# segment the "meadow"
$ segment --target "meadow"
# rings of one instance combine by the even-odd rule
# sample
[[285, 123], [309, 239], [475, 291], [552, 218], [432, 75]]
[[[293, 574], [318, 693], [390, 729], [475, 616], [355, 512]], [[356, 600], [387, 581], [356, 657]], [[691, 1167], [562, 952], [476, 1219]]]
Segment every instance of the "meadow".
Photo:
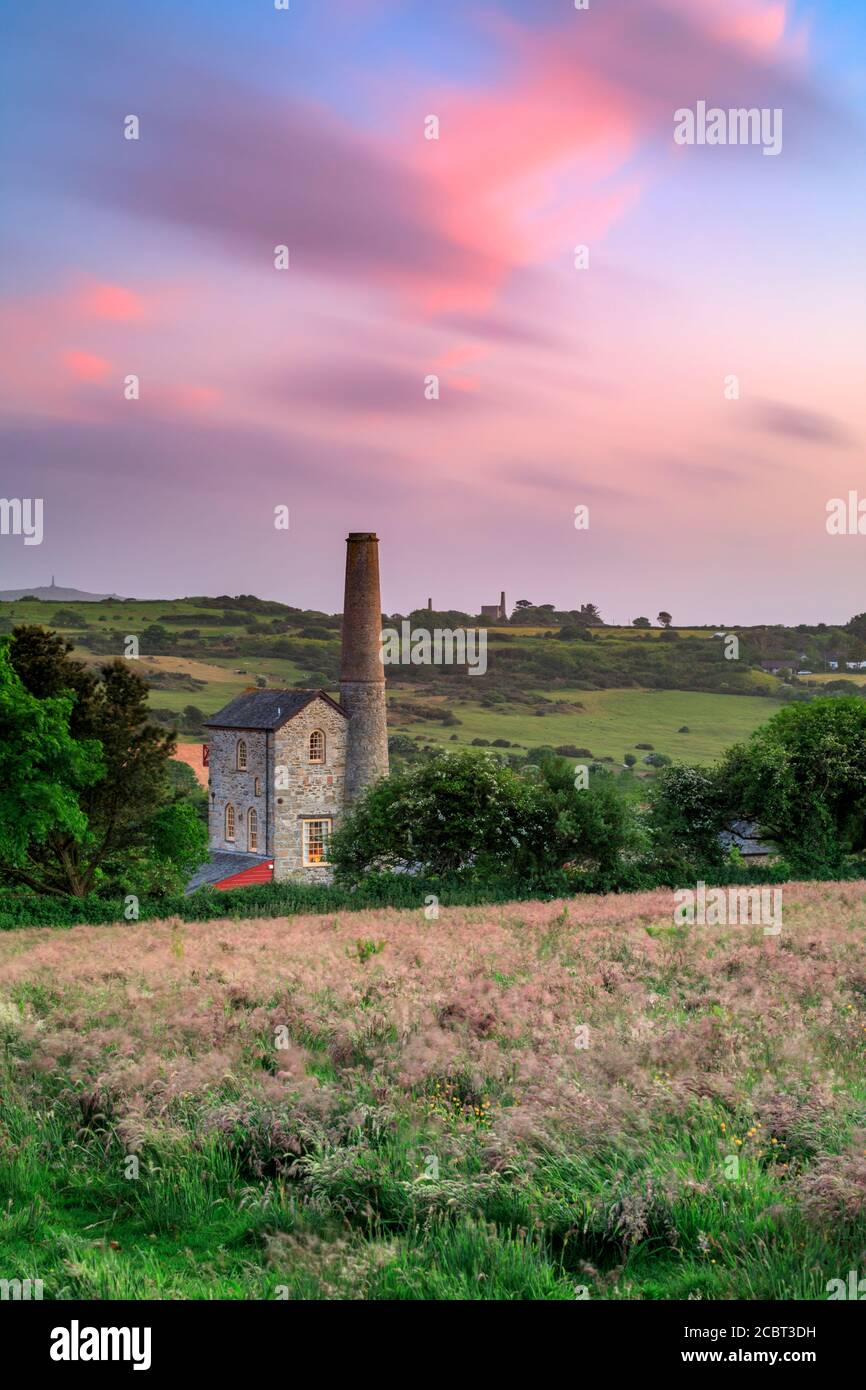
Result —
[[537, 1299], [822, 1299], [828, 1282], [866, 1265], [866, 998], [864, 885], [785, 884], [782, 935], [773, 939], [750, 926], [675, 929], [670, 892], [440, 910], [436, 921], [417, 911], [374, 910], [323, 917], [20, 930], [0, 936], [0, 1028], [4, 1036], [0, 1149], [0, 1276], [43, 1279], [46, 1298]]
[[507, 739], [525, 750], [542, 745], [570, 745], [590, 749], [595, 758], [609, 757], [621, 764], [625, 752], [635, 752], [640, 761], [639, 743], [651, 743], [654, 750], [677, 760], [706, 765], [716, 761], [732, 743], [745, 739], [780, 708], [780, 702], [757, 696], [742, 696], [684, 691], [617, 689], [594, 691], [566, 689], [547, 694], [552, 710], [541, 715], [529, 709], [504, 705], [489, 707], [470, 701], [446, 702], [445, 697], [425, 701], [429, 707], [451, 708], [461, 724], [455, 729], [440, 727], [426, 720], [390, 718], [390, 731], [407, 733], [433, 745], [469, 744], [476, 737]]

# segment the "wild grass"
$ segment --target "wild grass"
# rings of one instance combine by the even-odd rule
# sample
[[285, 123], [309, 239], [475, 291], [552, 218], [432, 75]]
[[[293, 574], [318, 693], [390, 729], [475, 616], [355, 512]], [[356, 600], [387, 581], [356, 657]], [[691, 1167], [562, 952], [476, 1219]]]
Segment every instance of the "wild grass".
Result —
[[866, 1268], [866, 918], [862, 883], [785, 885], [783, 936], [764, 937], [759, 927], [707, 927], [669, 934], [671, 893], [441, 909], [438, 920], [391, 908], [302, 918], [22, 930], [0, 936], [0, 1032], [3, 1104], [0, 1113], [0, 1278], [42, 1278], [47, 1298], [540, 1299], [825, 1298], [827, 1281]]

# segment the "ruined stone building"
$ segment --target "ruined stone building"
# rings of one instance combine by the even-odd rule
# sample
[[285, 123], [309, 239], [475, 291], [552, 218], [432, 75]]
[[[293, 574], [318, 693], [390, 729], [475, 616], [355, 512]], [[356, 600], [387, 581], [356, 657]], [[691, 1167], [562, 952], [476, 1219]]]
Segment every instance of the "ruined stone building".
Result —
[[505, 591], [501, 591], [499, 604], [491, 605], [481, 605], [481, 616], [493, 621], [507, 619], [506, 598]]
[[329, 881], [328, 841], [347, 808], [364, 790], [388, 772], [388, 758], [384, 666], [380, 659], [381, 611], [377, 537], [370, 533], [351, 533], [347, 539], [339, 703], [322, 690], [251, 690], [235, 698], [208, 721], [209, 813], [210, 864], [198, 873], [190, 887], [207, 882], [220, 888], [273, 880]]

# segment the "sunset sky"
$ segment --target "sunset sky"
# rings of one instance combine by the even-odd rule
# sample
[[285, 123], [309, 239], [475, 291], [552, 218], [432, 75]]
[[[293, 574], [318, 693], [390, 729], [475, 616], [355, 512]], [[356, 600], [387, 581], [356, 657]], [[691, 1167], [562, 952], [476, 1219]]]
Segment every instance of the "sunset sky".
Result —
[[[29, 0], [3, 21], [2, 434], [1, 495], [44, 498], [44, 544], [0, 536], [0, 589], [56, 582], [139, 597], [243, 592], [331, 611], [340, 609], [346, 531], [378, 531], [386, 611], [424, 605], [475, 609], [500, 595], [569, 607], [593, 600], [609, 621], [669, 610], [677, 623], [839, 622], [866, 608], [866, 537], [826, 534], [826, 501], [865, 488], [866, 7], [861, 0], [591, 0], [588, 12], [565, 0], [293, 0], [287, 13], [268, 0]], [[673, 112], [698, 103], [783, 109], [784, 147], [774, 159], [755, 147], [677, 146]], [[574, 530], [576, 505], [590, 506], [590, 530]], [[140, 140], [123, 139], [126, 115], [139, 116]], [[290, 507], [290, 531], [273, 528], [276, 506]], [[140, 400], [123, 399], [128, 374], [140, 376]], [[291, 269], [274, 269], [277, 244], [289, 245]], [[575, 245], [589, 246], [589, 269], [574, 269]], [[428, 375], [440, 377], [440, 400], [424, 399]], [[740, 400], [724, 398], [728, 376], [739, 377]], [[439, 117], [439, 140], [425, 139], [427, 116]]]

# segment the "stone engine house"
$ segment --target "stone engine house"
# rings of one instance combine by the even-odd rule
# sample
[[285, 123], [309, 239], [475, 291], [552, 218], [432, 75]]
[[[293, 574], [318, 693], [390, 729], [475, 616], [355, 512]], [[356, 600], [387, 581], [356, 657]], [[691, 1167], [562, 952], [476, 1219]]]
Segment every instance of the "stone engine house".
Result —
[[348, 536], [339, 703], [322, 690], [254, 690], [237, 697], [206, 722], [209, 733], [209, 842], [212, 859], [224, 881], [207, 874], [214, 886], [229, 886], [237, 873], [256, 876], [256, 865], [267, 871], [258, 876], [278, 880], [329, 881], [328, 841], [354, 799], [388, 772], [384, 666], [380, 658], [381, 610], [377, 537], [370, 533], [352, 533]]

